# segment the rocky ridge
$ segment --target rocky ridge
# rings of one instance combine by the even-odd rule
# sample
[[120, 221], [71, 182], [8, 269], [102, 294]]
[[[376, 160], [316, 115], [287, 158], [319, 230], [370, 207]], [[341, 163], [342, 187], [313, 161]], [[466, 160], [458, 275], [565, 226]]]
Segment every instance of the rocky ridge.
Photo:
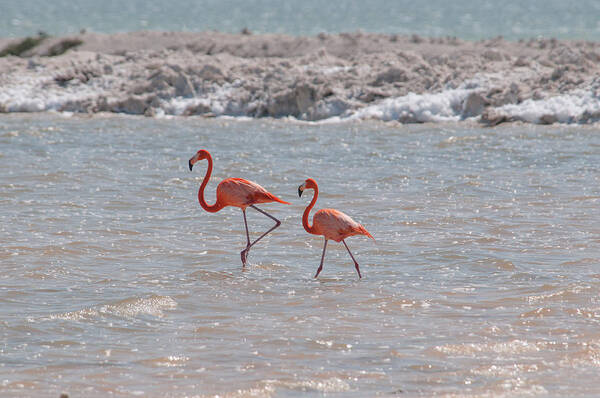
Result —
[[[367, 118], [375, 114], [366, 110], [374, 106], [397, 107], [395, 111], [379, 117], [407, 123], [435, 121], [435, 112], [451, 120], [473, 120], [490, 125], [517, 120], [538, 123], [592, 123], [600, 120], [600, 66], [600, 43], [543, 39], [509, 42], [501, 38], [472, 42], [451, 38], [431, 38], [363, 33], [323, 34], [313, 37], [296, 37], [281, 35], [230, 34], [214, 32], [194, 33], [138, 32], [109, 35], [88, 33], [66, 38], [48, 38], [39, 45], [18, 56], [0, 57], [0, 112], [55, 110], [65, 112], [112, 112], [150, 115], [171, 114], [212, 116], [289, 117], [312, 121], [335, 117], [348, 118], [360, 114]], [[561, 114], [553, 103], [553, 98], [585, 98], [577, 110]], [[438, 108], [415, 103], [451, 92], [457, 93]], [[82, 42], [60, 55], [50, 56], [49, 51], [65, 40]], [[537, 104], [544, 104], [533, 117], [526, 109]], [[1, 39], [0, 48], [15, 41]], [[400, 104], [398, 98], [407, 99]]]

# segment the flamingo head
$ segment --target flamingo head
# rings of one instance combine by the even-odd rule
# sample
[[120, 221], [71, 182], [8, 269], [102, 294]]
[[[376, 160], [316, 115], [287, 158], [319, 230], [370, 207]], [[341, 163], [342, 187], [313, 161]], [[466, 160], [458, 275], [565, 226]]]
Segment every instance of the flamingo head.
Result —
[[209, 152], [203, 149], [201, 150], [200, 150], [190, 159], [188, 163], [190, 171], [192, 170], [194, 164], [199, 161], [205, 159], [206, 159], [210, 156]]
[[311, 178], [308, 178], [305, 182], [298, 187], [298, 191], [299, 197], [301, 197], [304, 190], [307, 189], [313, 189], [317, 188], [317, 184], [316, 181]]

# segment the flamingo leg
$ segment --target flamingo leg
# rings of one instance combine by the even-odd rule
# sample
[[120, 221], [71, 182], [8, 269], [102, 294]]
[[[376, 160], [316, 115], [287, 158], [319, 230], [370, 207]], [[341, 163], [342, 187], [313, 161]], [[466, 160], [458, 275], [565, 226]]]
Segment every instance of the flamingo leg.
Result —
[[253, 205], [249, 205], [254, 209], [270, 218], [275, 221], [276, 224], [270, 229], [264, 233], [258, 238], [254, 242], [250, 243], [249, 238], [247, 224], [245, 215], [244, 211], [244, 220], [246, 224], [246, 229], [247, 233], [248, 243], [247, 247], [241, 252], [242, 263], [245, 265], [248, 253], [250, 248], [259, 241], [265, 236], [281, 225], [280, 221], [271, 215]]
[[320, 272], [322, 271], [325, 254], [328, 241], [329, 240], [325, 239], [324, 244], [321, 261], [314, 278], [317, 278]]
[[362, 279], [361, 275], [358, 262], [355, 259], [347, 245], [345, 241], [346, 240], [342, 240], [343, 243], [347, 250], [354, 262], [356, 270], [360, 279], [361, 277]]
[[247, 251], [250, 246], [250, 242], [249, 233], [246, 216], [245, 209], [242, 209], [245, 226], [246, 233], [247, 237], [247, 246], [245, 250], [241, 252], [241, 260], [242, 262], [244, 268], [246, 264]]

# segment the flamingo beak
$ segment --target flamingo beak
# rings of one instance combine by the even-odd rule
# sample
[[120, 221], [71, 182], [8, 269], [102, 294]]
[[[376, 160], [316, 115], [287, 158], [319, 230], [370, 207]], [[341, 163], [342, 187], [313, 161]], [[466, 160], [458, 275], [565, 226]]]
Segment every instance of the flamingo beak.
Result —
[[193, 165], [192, 161], [191, 160], [193, 159], [190, 159], [188, 163], [189, 167], [189, 170], [192, 171]]
[[301, 197], [303, 192], [306, 188], [306, 182], [305, 182], [299, 186], [298, 191], [299, 197]]

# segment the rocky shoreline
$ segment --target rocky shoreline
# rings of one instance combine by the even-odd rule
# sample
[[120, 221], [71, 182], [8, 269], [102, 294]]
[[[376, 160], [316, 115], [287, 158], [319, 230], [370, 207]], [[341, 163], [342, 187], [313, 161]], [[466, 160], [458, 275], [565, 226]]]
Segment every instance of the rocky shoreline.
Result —
[[[472, 42], [451, 38], [431, 38], [363, 33], [323, 34], [311, 38], [276, 35], [230, 34], [214, 32], [193, 33], [144, 31], [111, 35], [88, 33], [67, 37], [46, 37], [20, 54], [0, 57], [0, 112], [39, 112], [48, 111], [92, 113], [107, 112], [160, 116], [165, 114], [214, 116], [289, 117], [310, 121], [372, 118], [410, 123], [470, 120], [489, 125], [512, 121], [546, 124], [559, 122], [584, 124], [600, 122], [600, 43], [549, 39], [536, 39], [511, 42], [501, 38]], [[0, 39], [0, 50], [20, 44], [23, 39]]]

